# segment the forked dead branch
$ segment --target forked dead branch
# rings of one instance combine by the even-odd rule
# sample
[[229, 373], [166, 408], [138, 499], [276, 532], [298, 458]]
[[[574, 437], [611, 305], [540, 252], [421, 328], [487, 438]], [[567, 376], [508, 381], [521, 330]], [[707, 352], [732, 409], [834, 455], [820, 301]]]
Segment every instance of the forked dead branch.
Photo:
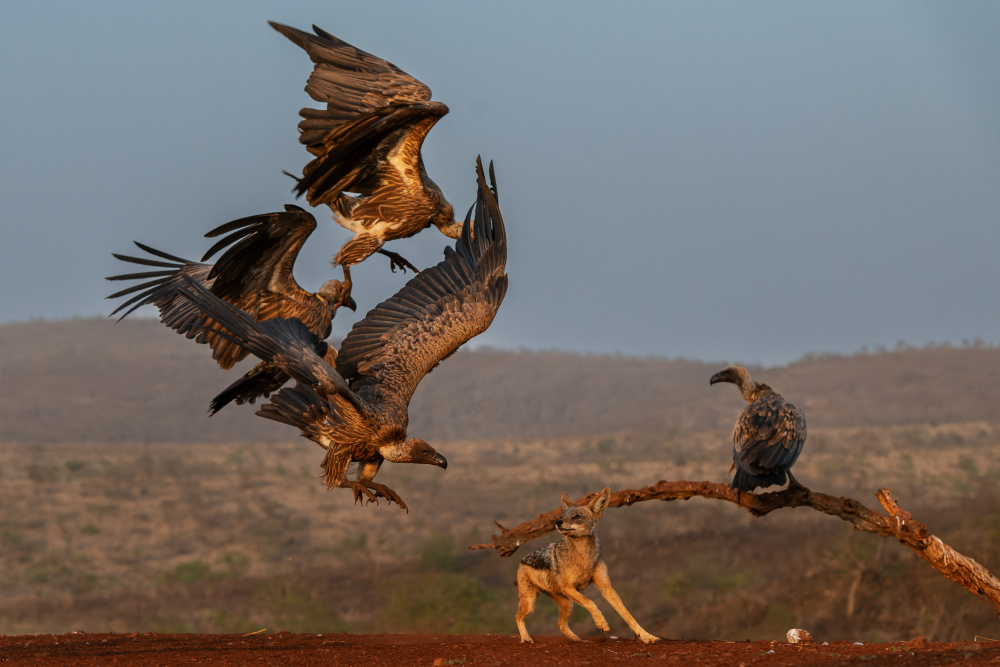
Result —
[[[723, 483], [662, 480], [653, 485], [636, 490], [621, 490], [612, 494], [607, 507], [628, 506], [640, 501], [657, 500], [668, 501], [689, 499], [696, 496], [728, 501], [746, 509], [755, 516], [762, 516], [781, 508], [808, 507], [849, 522], [857, 529], [889, 537], [894, 537], [950, 579], [982, 597], [1000, 617], [1000, 581], [976, 561], [959, 553], [929, 532], [925, 524], [912, 518], [910, 513], [898, 507], [887, 488], [880, 489], [875, 495], [888, 515], [883, 515], [853, 499], [813, 492], [800, 486], [777, 492], [754, 494], [739, 492]], [[503, 557], [511, 556], [524, 544], [547, 534], [555, 529], [555, 522], [563, 509], [558, 508], [509, 529], [497, 523], [502, 533], [491, 538], [491, 543], [472, 545], [469, 549], [497, 549]], [[597, 494], [590, 494], [577, 502], [582, 505]]]

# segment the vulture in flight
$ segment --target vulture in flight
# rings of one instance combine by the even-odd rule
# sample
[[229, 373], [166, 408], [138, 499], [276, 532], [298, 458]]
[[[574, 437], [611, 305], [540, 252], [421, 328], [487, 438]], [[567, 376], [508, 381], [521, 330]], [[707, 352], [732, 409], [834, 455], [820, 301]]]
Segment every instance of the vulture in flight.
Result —
[[733, 466], [735, 474], [730, 487], [751, 493], [755, 488], [786, 484], [786, 474], [791, 486], [801, 486], [789, 471], [799, 456], [806, 437], [806, 421], [802, 412], [765, 384], [752, 381], [747, 370], [734, 364], [711, 376], [710, 383], [728, 382], [737, 385], [747, 405], [737, 420], [733, 432]]
[[299, 140], [315, 158], [306, 165], [294, 191], [314, 206], [328, 205], [336, 222], [355, 235], [336, 254], [332, 264], [344, 267], [345, 300], [351, 292], [350, 268], [376, 252], [389, 256], [393, 268], [418, 270], [398, 254], [382, 249], [384, 242], [409, 237], [434, 224], [449, 238], [459, 238], [463, 223], [455, 220], [453, 208], [440, 189], [427, 175], [421, 155], [422, 142], [435, 123], [449, 111], [445, 104], [431, 101], [431, 89], [389, 62], [361, 50], [314, 26], [314, 35], [273, 21], [271, 26], [306, 51], [315, 65], [305, 90], [315, 101], [326, 104], [326, 109], [302, 108]]
[[[389, 300], [380, 303], [355, 325], [344, 341], [333, 365], [314, 350], [315, 337], [299, 320], [280, 318], [259, 322], [218, 297], [196, 280], [188, 278], [177, 290], [225, 328], [222, 333], [267, 362], [273, 363], [297, 381], [297, 385], [280, 390], [256, 414], [298, 428], [303, 436], [327, 450], [323, 465], [327, 487], [351, 488], [357, 501], [382, 497], [406, 509], [405, 503], [392, 489], [373, 480], [383, 462], [420, 463], [447, 467], [446, 459], [425, 441], [407, 436], [408, 407], [412, 394], [424, 376], [468, 340], [489, 328], [507, 290], [505, 228], [497, 205], [494, 173], [490, 164], [491, 189], [486, 183], [481, 161], [477, 158], [478, 199], [467, 215], [454, 249], [447, 247], [442, 262], [417, 274]], [[347, 479], [348, 465], [359, 462], [357, 479]]]
[[[288, 205], [285, 211], [247, 217], [224, 224], [207, 233], [207, 237], [224, 236], [201, 258], [203, 262], [224, 248], [228, 248], [214, 265], [192, 262], [136, 242], [139, 248], [159, 259], [112, 254], [121, 261], [157, 268], [150, 271], [109, 276], [108, 280], [144, 280], [106, 298], [131, 297], [112, 312], [112, 316], [124, 310], [118, 321], [143, 305], [152, 304], [158, 307], [161, 321], [170, 328], [212, 348], [213, 357], [222, 369], [228, 369], [249, 355], [248, 351], [222, 334], [223, 326], [177, 295], [176, 288], [188, 277], [259, 320], [294, 316], [316, 337], [316, 352], [335, 360], [336, 350], [324, 343], [332, 328], [331, 321], [343, 296], [343, 284], [336, 280], [327, 281], [316, 294], [304, 290], [293, 278], [293, 267], [300, 249], [316, 226], [315, 218], [300, 207]], [[265, 396], [281, 387], [290, 377], [269, 362], [262, 362], [218, 395], [211, 404], [212, 415], [234, 399], [239, 405]], [[345, 304], [354, 310], [354, 301], [348, 297]]]

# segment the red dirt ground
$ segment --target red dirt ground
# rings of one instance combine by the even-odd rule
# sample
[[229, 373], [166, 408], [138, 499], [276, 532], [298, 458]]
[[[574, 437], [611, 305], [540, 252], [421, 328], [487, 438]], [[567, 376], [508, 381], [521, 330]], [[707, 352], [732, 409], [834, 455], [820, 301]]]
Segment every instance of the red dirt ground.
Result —
[[282, 632], [273, 634], [234, 635], [90, 634], [0, 636], [0, 662], [35, 665], [185, 665], [408, 665], [624, 665], [651, 664], [725, 666], [752, 665], [973, 665], [1000, 664], [1000, 642], [927, 643], [920, 638], [911, 642], [868, 644], [845, 642], [815, 643], [805, 646], [780, 642], [664, 641], [647, 647], [634, 639], [606, 637], [575, 643], [560, 637], [535, 637], [536, 644], [520, 644], [515, 635], [406, 635], [298, 634]]

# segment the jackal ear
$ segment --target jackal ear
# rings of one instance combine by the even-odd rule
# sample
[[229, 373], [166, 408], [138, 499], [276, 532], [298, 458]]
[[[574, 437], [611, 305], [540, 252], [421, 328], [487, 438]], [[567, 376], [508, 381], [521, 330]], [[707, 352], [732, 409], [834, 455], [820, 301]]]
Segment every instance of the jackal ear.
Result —
[[574, 504], [566, 493], [562, 493], [561, 500], [563, 509], [567, 509], [576, 505]]
[[606, 487], [590, 502], [589, 506], [591, 511], [596, 517], [600, 517], [606, 508], [610, 498], [610, 487]]

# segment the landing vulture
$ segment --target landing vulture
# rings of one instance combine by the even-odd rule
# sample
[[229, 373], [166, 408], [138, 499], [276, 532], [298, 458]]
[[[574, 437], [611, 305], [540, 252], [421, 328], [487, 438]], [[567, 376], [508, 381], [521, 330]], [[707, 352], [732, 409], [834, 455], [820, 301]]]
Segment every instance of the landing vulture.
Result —
[[[247, 217], [224, 224], [207, 233], [207, 237], [224, 236], [201, 258], [203, 262], [224, 248], [228, 248], [214, 265], [192, 262], [136, 242], [139, 248], [160, 259], [114, 254], [121, 261], [158, 268], [150, 271], [111, 276], [107, 280], [151, 280], [133, 285], [106, 298], [132, 296], [113, 311], [112, 316], [125, 309], [119, 320], [143, 305], [152, 304], [158, 306], [161, 321], [170, 328], [212, 348], [213, 357], [224, 370], [230, 368], [249, 354], [247, 350], [220, 333], [223, 327], [176, 293], [177, 286], [184, 283], [185, 276], [209, 288], [218, 297], [233, 304], [257, 320], [296, 317], [316, 339], [317, 351], [335, 360], [336, 352], [323, 341], [331, 334], [333, 313], [342, 299], [343, 284], [335, 280], [327, 281], [316, 294], [304, 290], [294, 279], [292, 270], [299, 251], [316, 226], [315, 217], [297, 206], [287, 206], [285, 211]], [[234, 399], [240, 405], [279, 389], [290, 378], [283, 371], [263, 361], [217, 396], [210, 405], [213, 414]], [[349, 297], [345, 304], [354, 309], [354, 302]]]
[[806, 435], [806, 421], [802, 412], [765, 384], [751, 381], [750, 375], [743, 367], [730, 366], [711, 377], [710, 383], [727, 382], [737, 385], [747, 405], [736, 422], [733, 433], [733, 466], [735, 474], [730, 487], [751, 493], [756, 488], [785, 484], [787, 475], [791, 486], [800, 486], [789, 470], [800, 454]]
[[[220, 299], [196, 280], [188, 279], [177, 290], [227, 329], [224, 334], [261, 358], [281, 368], [299, 383], [281, 390], [256, 414], [300, 429], [301, 435], [325, 448], [324, 477], [329, 487], [352, 488], [356, 501], [381, 497], [406, 507], [394, 490], [372, 481], [384, 461], [448, 466], [446, 460], [422, 439], [407, 437], [409, 399], [423, 377], [469, 339], [488, 329], [507, 291], [505, 230], [496, 199], [496, 184], [490, 164], [491, 188], [487, 186], [481, 163], [477, 158], [478, 195], [473, 220], [471, 208], [454, 249], [446, 247], [444, 260], [412, 278], [396, 295], [372, 309], [345, 338], [334, 367], [313, 350], [314, 337], [299, 320], [279, 318], [260, 322]], [[350, 462], [360, 462], [357, 480], [346, 479]]]
[[315, 66], [304, 90], [315, 100], [326, 104], [326, 109], [302, 108], [299, 139], [316, 158], [307, 164], [294, 192], [305, 196], [311, 205], [328, 204], [337, 222], [355, 235], [340, 248], [332, 263], [343, 267], [346, 289], [342, 298], [349, 296], [351, 281], [349, 268], [377, 251], [390, 257], [392, 268], [416, 268], [397, 254], [381, 249], [387, 241], [412, 236], [433, 224], [450, 238], [459, 238], [463, 224], [454, 220], [453, 207], [426, 173], [420, 150], [426, 134], [449, 109], [443, 103], [431, 101], [431, 91], [427, 86], [390, 63], [361, 50], [314, 26], [312, 34], [270, 21], [270, 25], [307, 52]]

